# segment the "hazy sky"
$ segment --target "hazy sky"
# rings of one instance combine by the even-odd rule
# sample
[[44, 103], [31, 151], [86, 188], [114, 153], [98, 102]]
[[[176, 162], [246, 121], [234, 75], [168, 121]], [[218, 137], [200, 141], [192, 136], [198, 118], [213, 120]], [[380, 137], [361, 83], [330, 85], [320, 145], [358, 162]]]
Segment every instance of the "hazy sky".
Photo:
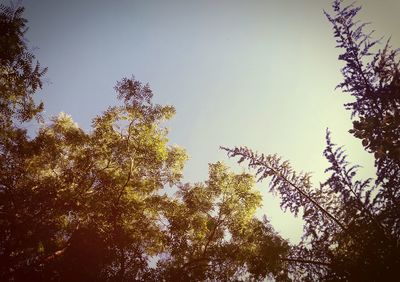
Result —
[[[45, 101], [47, 118], [62, 111], [70, 114], [77, 123], [86, 129], [90, 128], [91, 119], [109, 106], [116, 103], [113, 87], [122, 77], [134, 75], [140, 81], [149, 83], [154, 91], [156, 103], [174, 105], [178, 113], [169, 124], [171, 142], [186, 148], [190, 157], [185, 170], [185, 181], [203, 181], [207, 179], [208, 163], [220, 160], [229, 164], [237, 171], [243, 170], [218, 149], [220, 145], [231, 146], [245, 145], [263, 153], [277, 153], [290, 160], [296, 169], [315, 172], [314, 184], [324, 180], [323, 172], [327, 165], [323, 157], [325, 129], [330, 127], [335, 143], [345, 145], [352, 161], [364, 165], [361, 176], [373, 176], [372, 158], [362, 150], [361, 144], [347, 132], [351, 125], [348, 112], [342, 106], [348, 98], [333, 88], [341, 81], [338, 55], [330, 24], [323, 14], [323, 9], [330, 11], [329, 1], [216, 1], [130, 1], [126, 0], [104, 1], [53, 1], [21, 1], [25, 7], [30, 29], [27, 36], [41, 64], [48, 67], [47, 82], [39, 97]], [[400, 48], [400, 37], [398, 15], [400, 4], [399, 0], [373, 1], [357, 1], [362, 6], [361, 19], [372, 22], [371, 28], [375, 29], [377, 36], [392, 36], [392, 44]], [[281, 212], [276, 198], [266, 192], [268, 183], [261, 183], [257, 185], [264, 195], [264, 207], [258, 214], [266, 214], [285, 238], [297, 241], [301, 233], [301, 221]]]

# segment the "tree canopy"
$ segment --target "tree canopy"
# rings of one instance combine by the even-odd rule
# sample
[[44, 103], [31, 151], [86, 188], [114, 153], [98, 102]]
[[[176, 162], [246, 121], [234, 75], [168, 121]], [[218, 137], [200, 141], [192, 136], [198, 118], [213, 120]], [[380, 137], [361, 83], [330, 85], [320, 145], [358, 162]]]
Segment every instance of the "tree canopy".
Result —
[[[145, 281], [262, 280], [267, 276], [282, 280], [288, 279], [283, 260], [291, 247], [276, 233], [266, 219], [260, 220], [255, 217], [255, 211], [261, 204], [261, 197], [254, 187], [254, 178], [246, 173], [234, 174], [222, 163], [210, 164], [209, 180], [197, 184], [181, 183], [182, 171], [187, 156], [183, 148], [168, 144], [168, 132], [163, 123], [172, 117], [175, 111], [173, 107], [154, 104], [152, 89], [131, 77], [120, 80], [114, 87], [120, 104], [108, 108], [100, 115], [94, 118], [90, 131], [82, 130], [68, 114], [62, 113], [41, 125], [36, 135], [29, 137], [24, 124], [34, 118], [40, 119], [43, 103], [36, 104], [33, 96], [42, 86], [42, 78], [45, 72], [29, 51], [24, 39], [26, 21], [23, 17], [23, 8], [12, 9], [1, 5], [0, 21], [1, 39], [1, 87], [0, 180], [0, 281]], [[164, 192], [166, 187], [175, 187], [178, 191], [175, 196]]]
[[354, 101], [344, 106], [352, 111], [353, 127], [349, 132], [361, 140], [365, 150], [373, 154], [375, 159], [376, 177], [367, 179], [357, 179], [357, 165], [351, 165], [343, 148], [336, 145], [331, 141], [330, 133], [327, 129], [325, 156], [331, 165], [324, 171], [328, 174], [327, 180], [318, 186], [312, 185], [309, 174], [295, 172], [288, 162], [275, 155], [258, 154], [245, 147], [224, 148], [230, 157], [239, 157], [239, 162], [247, 161], [250, 168], [255, 169], [259, 180], [269, 179], [270, 190], [278, 192], [281, 198], [281, 207], [289, 210], [296, 215], [301, 212], [305, 223], [302, 241], [292, 252], [292, 266], [296, 279], [338, 281], [388, 281], [399, 275], [400, 259], [399, 241], [400, 237], [399, 221], [400, 185], [399, 151], [400, 129], [399, 108], [400, 104], [399, 63], [396, 49], [391, 49], [388, 40], [382, 49], [375, 50], [381, 41], [372, 39], [372, 33], [365, 33], [365, 24], [354, 20], [360, 8], [353, 5], [344, 6], [342, 1], [337, 0], [333, 2], [333, 14], [325, 13], [328, 19], [332, 23], [337, 46], [344, 51], [338, 58], [346, 64], [342, 69], [344, 81], [337, 86], [354, 97]]
[[[343, 148], [333, 143], [330, 131], [326, 132], [326, 147], [323, 153], [329, 163], [326, 182], [314, 186], [310, 174], [295, 171], [289, 162], [274, 154], [259, 154], [245, 147], [224, 148], [229, 156], [239, 158], [239, 163], [246, 162], [255, 175], [246, 172], [234, 173], [221, 162], [209, 164], [209, 179], [199, 183], [182, 183], [182, 173], [187, 156], [184, 149], [169, 143], [165, 122], [175, 114], [174, 106], [154, 104], [151, 87], [132, 78], [121, 78], [114, 88], [119, 102], [93, 119], [90, 130], [81, 129], [68, 114], [61, 113], [45, 123], [40, 123], [37, 133], [28, 137], [25, 122], [40, 121], [44, 104], [35, 102], [34, 95], [41, 87], [46, 68], [42, 68], [24, 41], [27, 21], [23, 17], [23, 9], [0, 6], [0, 281], [262, 281], [269, 278], [278, 281], [388, 281], [399, 275], [400, 263], [400, 163], [400, 84], [398, 52], [387, 41], [383, 48], [377, 49], [381, 42], [364, 31], [366, 25], [355, 20], [360, 8], [353, 5], [344, 6], [342, 1], [334, 0], [332, 14], [324, 12], [332, 25], [337, 45], [343, 52], [338, 58], [345, 63], [342, 69], [344, 80], [338, 87], [353, 97], [353, 101], [344, 106], [352, 112], [353, 128], [349, 130], [375, 158], [376, 177], [361, 180], [357, 175], [358, 165], [351, 165]], [[255, 187], [256, 181], [269, 180], [269, 189], [280, 196], [282, 208], [302, 217], [304, 221], [304, 234], [299, 245], [292, 245], [277, 233], [266, 217], [259, 219], [254, 214], [261, 205], [261, 195]], [[172, 186], [177, 193], [169, 193]]]
[[33, 95], [38, 89], [42, 87], [42, 77], [47, 69], [41, 68], [39, 63], [35, 60], [35, 56], [29, 52], [24, 39], [24, 35], [27, 29], [26, 25], [27, 21], [22, 16], [24, 9], [21, 7], [15, 9], [2, 5], [0, 7], [0, 31], [1, 35], [0, 48], [1, 87], [0, 106], [0, 113], [2, 130], [6, 126], [10, 126], [13, 118], [23, 122], [28, 121], [39, 114], [43, 109], [43, 103], [36, 105], [33, 99]]

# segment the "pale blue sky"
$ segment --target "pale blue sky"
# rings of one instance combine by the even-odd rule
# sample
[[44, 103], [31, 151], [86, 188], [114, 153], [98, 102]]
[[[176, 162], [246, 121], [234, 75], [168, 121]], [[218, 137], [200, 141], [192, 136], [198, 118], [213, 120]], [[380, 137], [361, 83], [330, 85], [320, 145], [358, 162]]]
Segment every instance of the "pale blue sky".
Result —
[[[220, 160], [232, 165], [237, 172], [243, 170], [218, 149], [220, 145], [231, 146], [244, 145], [264, 153], [277, 153], [290, 160], [296, 169], [315, 172], [314, 184], [323, 179], [323, 171], [327, 164], [322, 155], [326, 127], [330, 127], [335, 142], [346, 146], [351, 160], [366, 166], [361, 172], [364, 177], [373, 176], [372, 158], [363, 151], [359, 142], [346, 132], [351, 126], [349, 115], [342, 106], [347, 97], [334, 90], [335, 85], [341, 80], [340, 67], [330, 24], [323, 15], [323, 9], [330, 10], [329, 1], [138, 1], [65, 1], [21, 1], [25, 7], [30, 29], [27, 35], [31, 45], [40, 48], [34, 51], [42, 65], [49, 67], [48, 82], [39, 96], [45, 101], [47, 117], [63, 111], [71, 115], [78, 124], [89, 130], [91, 119], [116, 101], [113, 89], [115, 82], [125, 76], [134, 75], [138, 80], [151, 84], [157, 103], [174, 105], [177, 111], [175, 118], [168, 124], [171, 142], [186, 148], [190, 157], [185, 170], [185, 181], [203, 181], [207, 179], [208, 163]], [[392, 35], [393, 46], [400, 47], [400, 35], [397, 18], [400, 6], [400, 1], [393, 0], [377, 1], [358, 1], [363, 7], [360, 18], [371, 22], [378, 35]], [[265, 213], [284, 237], [297, 241], [301, 232], [301, 221], [293, 219], [291, 215], [283, 215], [272, 195], [264, 193], [264, 207], [258, 214]], [[267, 182], [257, 185], [261, 191], [267, 191]]]

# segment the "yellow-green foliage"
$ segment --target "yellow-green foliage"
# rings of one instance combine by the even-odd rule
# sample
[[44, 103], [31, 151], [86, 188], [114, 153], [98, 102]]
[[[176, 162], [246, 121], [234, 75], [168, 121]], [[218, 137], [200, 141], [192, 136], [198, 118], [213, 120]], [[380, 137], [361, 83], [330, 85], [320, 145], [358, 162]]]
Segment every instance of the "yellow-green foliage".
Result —
[[[236, 175], [221, 163], [210, 164], [210, 178], [205, 183], [181, 184], [182, 172], [187, 156], [182, 148], [168, 144], [167, 130], [162, 124], [176, 113], [173, 107], [153, 104], [151, 89], [132, 78], [123, 78], [115, 87], [120, 104], [107, 109], [93, 120], [91, 129], [87, 131], [80, 128], [71, 117], [63, 113], [42, 124], [36, 135], [28, 137], [23, 122], [39, 117], [43, 104], [36, 106], [32, 96], [41, 85], [42, 68], [34, 65], [34, 56], [28, 53], [22, 37], [26, 21], [21, 17], [22, 9], [15, 10], [1, 6], [0, 19], [0, 62], [0, 248], [0, 281], [151, 281], [236, 280], [246, 278], [264, 279], [267, 274], [280, 275], [284, 272], [279, 258], [288, 252], [288, 246], [269, 226], [266, 221], [257, 220], [253, 215], [261, 202], [261, 196], [254, 188], [254, 178], [245, 173]], [[170, 186], [179, 190], [176, 196], [165, 194], [162, 189]], [[266, 245], [271, 246], [271, 252], [261, 247]], [[159, 261], [151, 268], [151, 259]]]

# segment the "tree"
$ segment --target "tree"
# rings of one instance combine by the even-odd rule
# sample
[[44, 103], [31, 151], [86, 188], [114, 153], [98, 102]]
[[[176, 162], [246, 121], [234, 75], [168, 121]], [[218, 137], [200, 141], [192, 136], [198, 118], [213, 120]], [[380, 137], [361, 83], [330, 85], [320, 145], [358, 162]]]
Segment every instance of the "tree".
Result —
[[[2, 236], [3, 259], [8, 262], [7, 268], [24, 277], [26, 271], [48, 275], [46, 271], [60, 270], [59, 276], [68, 281], [70, 275], [84, 275], [75, 270], [77, 265], [93, 265], [89, 270], [82, 269], [92, 279], [107, 279], [111, 277], [135, 277], [145, 270], [146, 257], [159, 249], [161, 233], [155, 221], [160, 203], [165, 199], [157, 192], [166, 184], [172, 185], [179, 181], [186, 156], [182, 148], [167, 146], [166, 130], [159, 126], [160, 122], [171, 117], [173, 113], [173, 107], [154, 105], [150, 102], [152, 94], [149, 88], [132, 79], [123, 79], [116, 87], [119, 96], [124, 102], [122, 106], [111, 107], [93, 121], [93, 131], [87, 134], [75, 124], [69, 116], [61, 114], [48, 126], [43, 126], [35, 138], [28, 140], [24, 137], [3, 148], [1, 205], [2, 209]], [[85, 256], [78, 255], [74, 250], [90, 252]], [[81, 261], [86, 258], [92, 260], [95, 253], [97, 262]], [[102, 256], [97, 252], [103, 248]]]
[[381, 41], [371, 39], [372, 32], [368, 34], [363, 34], [363, 29], [366, 24], [356, 25], [353, 18], [361, 8], [350, 6], [344, 8], [340, 8], [340, 2], [336, 1], [333, 6], [335, 12], [337, 13], [336, 17], [327, 16], [334, 28], [335, 35], [339, 47], [346, 51], [338, 58], [346, 63], [342, 71], [345, 80], [337, 86], [354, 97], [355, 101], [345, 105], [347, 109], [352, 110], [353, 127], [350, 131], [355, 137], [362, 140], [362, 144], [367, 151], [374, 154], [377, 171], [376, 184], [383, 185], [377, 196], [377, 200], [387, 207], [382, 207], [388, 213], [386, 219], [388, 225], [392, 225], [396, 233], [400, 233], [400, 212], [395, 212], [400, 198], [400, 93], [400, 79], [398, 55], [398, 49], [392, 50], [389, 44], [391, 40], [387, 41], [383, 49], [373, 52], [372, 48]]
[[43, 103], [36, 105], [33, 99], [33, 94], [42, 87], [42, 77], [47, 69], [42, 69], [39, 63], [35, 61], [35, 56], [29, 52], [23, 37], [26, 31], [26, 20], [22, 16], [24, 9], [22, 6], [15, 9], [0, 4], [0, 31], [1, 35], [0, 48], [0, 90], [2, 95], [0, 97], [0, 118], [3, 132], [6, 126], [11, 126], [13, 118], [22, 122], [31, 120], [33, 117], [37, 117], [43, 108]]
[[333, 4], [334, 15], [325, 14], [333, 26], [338, 47], [344, 49], [344, 53], [338, 57], [345, 62], [342, 72], [345, 81], [337, 86], [350, 94], [356, 99], [345, 106], [352, 111], [353, 127], [350, 131], [356, 138], [360, 138], [365, 149], [374, 154], [377, 176], [373, 184], [373, 179], [359, 180], [355, 179], [358, 166], [351, 166], [343, 149], [332, 143], [329, 130], [326, 137], [327, 145], [324, 155], [331, 165], [324, 171], [330, 174], [328, 179], [318, 187], [312, 186], [309, 174], [295, 172], [288, 162], [275, 155], [258, 154], [245, 147], [231, 149], [222, 147], [232, 157], [240, 157], [239, 162], [248, 161], [248, 166], [255, 170], [259, 180], [270, 179], [270, 190], [278, 192], [281, 197], [281, 207], [297, 214], [303, 211], [304, 233], [301, 243], [293, 250], [290, 260], [294, 279], [344, 281], [369, 281], [388, 280], [399, 275], [400, 259], [399, 205], [400, 201], [399, 136], [400, 132], [399, 105], [400, 101], [399, 62], [396, 56], [398, 50], [391, 50], [388, 42], [383, 49], [373, 53], [372, 48], [380, 42], [371, 38], [371, 33], [365, 34], [363, 30], [366, 25], [355, 22], [354, 18], [361, 8], [350, 5], [343, 8], [342, 1], [336, 0]]
[[1, 5], [1, 76], [0, 193], [0, 274], [1, 280], [40, 280], [53, 278], [57, 280], [120, 280], [141, 275], [147, 268], [146, 258], [161, 248], [161, 233], [155, 220], [160, 204], [166, 199], [157, 193], [165, 184], [173, 185], [179, 181], [186, 155], [182, 149], [167, 145], [167, 131], [160, 124], [173, 116], [174, 110], [171, 106], [154, 105], [151, 100], [153, 95], [149, 87], [131, 79], [124, 79], [118, 83], [115, 89], [123, 105], [111, 107], [93, 121], [93, 129], [89, 134], [79, 128], [68, 115], [61, 114], [48, 125], [42, 126], [37, 135], [29, 139], [22, 123], [38, 116], [44, 104], [35, 105], [33, 95], [42, 86], [41, 78], [44, 73], [38, 63], [34, 64], [34, 56], [28, 52], [23, 36], [26, 29], [26, 20], [22, 18], [23, 8], [12, 9]]
[[[254, 178], [247, 174], [233, 174], [221, 163], [210, 165], [210, 179], [205, 183], [181, 184], [183, 166], [187, 156], [183, 149], [168, 144], [168, 132], [162, 123], [172, 117], [175, 111], [173, 107], [153, 104], [153, 90], [133, 78], [125, 78], [116, 84], [115, 90], [120, 102], [93, 119], [91, 130], [87, 132], [80, 128], [71, 117], [63, 113], [42, 124], [36, 135], [28, 137], [23, 123], [39, 117], [44, 104], [35, 105], [33, 96], [40, 87], [44, 71], [29, 52], [23, 38], [26, 21], [22, 16], [23, 8], [12, 9], [2, 5], [0, 15], [1, 25], [0, 134], [0, 281], [160, 281], [243, 280], [248, 279], [261, 280], [270, 275], [280, 281], [288, 278], [282, 260], [289, 250], [289, 244], [275, 232], [266, 219], [260, 221], [253, 215], [260, 204], [260, 195], [254, 191]], [[177, 185], [179, 192], [177, 196], [164, 194], [162, 188]], [[157, 265], [152, 267], [151, 260], [158, 260]]]
[[180, 187], [179, 196], [173, 203], [166, 212], [165, 219], [169, 224], [167, 235], [168, 247], [158, 264], [163, 277], [170, 281], [241, 281], [251, 279], [262, 282], [267, 276], [273, 277], [278, 281], [283, 281], [288, 277], [281, 260], [286, 255], [290, 246], [278, 235], [274, 231], [265, 217], [263, 221], [258, 220], [254, 215], [256, 210], [261, 205], [261, 196], [254, 188], [254, 180], [251, 175], [244, 173], [236, 175], [228, 171], [227, 167], [220, 163], [210, 164], [209, 180], [205, 183], [200, 183], [193, 185], [187, 184]]
[[[0, 259], [1, 271], [0, 278], [3, 278], [5, 271], [11, 267], [12, 262], [8, 258], [11, 256], [20, 256], [22, 252], [13, 252], [7, 246], [7, 242], [13, 241], [13, 248], [17, 249], [22, 243], [16, 238], [12, 238], [12, 235], [21, 236], [22, 230], [18, 230], [17, 223], [20, 219], [20, 213], [7, 217], [16, 204], [15, 199], [7, 198], [13, 182], [19, 181], [18, 176], [19, 171], [12, 160], [9, 158], [9, 154], [16, 153], [20, 155], [25, 155], [30, 153], [25, 150], [28, 143], [26, 130], [16, 124], [28, 121], [35, 117], [40, 118], [39, 114], [43, 108], [43, 104], [36, 105], [32, 96], [42, 85], [41, 79], [47, 69], [41, 69], [39, 63], [35, 62], [35, 57], [28, 50], [23, 37], [26, 30], [26, 20], [22, 17], [23, 9], [22, 7], [15, 9], [0, 5], [0, 32], [1, 36], [0, 45], [0, 150], [0, 202], [1, 223], [0, 237], [1, 241], [0, 246]], [[12, 175], [6, 174], [12, 171]]]

